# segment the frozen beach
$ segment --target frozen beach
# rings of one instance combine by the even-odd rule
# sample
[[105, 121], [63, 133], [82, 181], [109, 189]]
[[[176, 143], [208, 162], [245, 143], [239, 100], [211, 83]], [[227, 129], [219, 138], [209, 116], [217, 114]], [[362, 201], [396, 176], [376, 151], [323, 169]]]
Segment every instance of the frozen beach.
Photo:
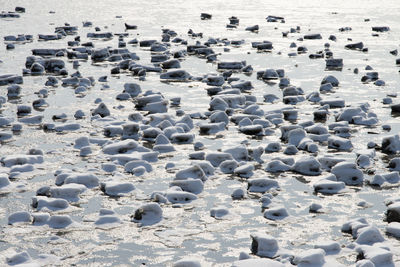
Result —
[[0, 266], [361, 266], [400, 266], [400, 140], [399, 135], [400, 41], [400, 5], [395, 1], [332, 1], [325, 3], [318, 1], [195, 1], [45, 1], [3, 1], [0, 5], [0, 124]]

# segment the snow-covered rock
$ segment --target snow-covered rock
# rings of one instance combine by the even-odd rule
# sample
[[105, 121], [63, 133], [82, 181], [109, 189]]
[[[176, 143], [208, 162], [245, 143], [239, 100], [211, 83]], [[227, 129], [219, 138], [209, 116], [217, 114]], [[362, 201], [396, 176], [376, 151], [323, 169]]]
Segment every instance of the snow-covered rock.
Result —
[[358, 258], [368, 260], [374, 264], [374, 266], [395, 266], [393, 260], [393, 253], [389, 250], [386, 248], [381, 247], [377, 246], [361, 245], [356, 247], [356, 251], [359, 255], [358, 254]]
[[342, 181], [343, 182], [347, 185], [360, 185], [362, 184], [364, 180], [364, 176], [361, 170], [358, 169], [356, 164], [354, 163], [345, 162], [341, 162], [337, 164], [332, 168], [331, 173], [335, 175], [336, 176], [338, 181]]
[[183, 191], [189, 192], [194, 194], [198, 194], [202, 192], [204, 187], [204, 185], [201, 179], [198, 179], [188, 178], [184, 180], [175, 180], [170, 183], [170, 186], [176, 186], [180, 187]]
[[270, 207], [264, 212], [263, 216], [268, 219], [271, 220], [280, 220], [284, 219], [289, 216], [289, 215], [285, 207], [281, 206], [272, 206], [274, 207]]
[[32, 221], [32, 217], [30, 213], [25, 211], [21, 211], [19, 212], [15, 212], [10, 215], [9, 214], [8, 220], [8, 224], [11, 225], [18, 223], [29, 223]]
[[155, 203], [148, 203], [142, 205], [136, 209], [134, 213], [131, 217], [133, 222], [139, 223], [142, 225], [151, 225], [160, 222], [162, 219], [163, 213], [162, 209], [159, 204]]
[[267, 178], [254, 178], [248, 180], [248, 192], [263, 193], [273, 188], [279, 188], [279, 185], [277, 181], [273, 179]]
[[393, 222], [389, 223], [386, 227], [386, 233], [387, 233], [395, 237], [399, 238], [400, 236], [400, 223], [398, 222]]
[[336, 194], [342, 192], [345, 188], [345, 183], [343, 182], [336, 181], [336, 177], [334, 177], [335, 180], [322, 179], [318, 181], [313, 184], [314, 190], [316, 192], [317, 192], [325, 194]]
[[251, 248], [252, 253], [256, 255], [261, 257], [274, 258], [278, 255], [279, 255], [279, 248], [277, 240], [273, 237], [267, 234], [262, 233], [258, 233], [256, 234], [252, 234], [251, 237], [252, 241]]
[[378, 242], [383, 242], [384, 240], [383, 236], [382, 235], [378, 229], [374, 226], [365, 226], [367, 227], [360, 228], [357, 232], [357, 236], [356, 243], [363, 245], [371, 245]]
[[72, 219], [71, 219], [69, 215], [51, 215], [47, 223], [49, 226], [50, 227], [56, 229], [62, 229], [67, 227], [74, 223]]
[[313, 157], [303, 157], [298, 160], [297, 160], [292, 168], [292, 170], [301, 174], [306, 175], [315, 176], [320, 174], [321, 172], [321, 164]]
[[135, 190], [135, 186], [132, 183], [128, 182], [112, 181], [108, 181], [106, 182], [101, 182], [100, 184], [100, 188], [106, 195], [111, 196], [118, 197], [123, 196]]

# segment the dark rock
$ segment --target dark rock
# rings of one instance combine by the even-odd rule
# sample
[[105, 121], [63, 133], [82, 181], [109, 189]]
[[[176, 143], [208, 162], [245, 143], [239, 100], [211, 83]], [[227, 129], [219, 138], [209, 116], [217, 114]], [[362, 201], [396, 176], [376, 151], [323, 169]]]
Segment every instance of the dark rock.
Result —
[[400, 222], [400, 209], [398, 204], [396, 203], [389, 205], [387, 212], [386, 210], [386, 220], [388, 223], [395, 222]]
[[300, 54], [307, 53], [308, 51], [308, 49], [304, 46], [299, 46], [297, 49], [297, 53]]
[[136, 30], [137, 29], [137, 25], [133, 25], [125, 23], [125, 29], [128, 30]]
[[14, 75], [0, 75], [0, 86], [10, 84], [21, 84], [23, 83], [23, 79], [22, 76]]
[[267, 21], [268, 22], [279, 22], [283, 23], [285, 22], [284, 18], [279, 16], [269, 15], [269, 17], [268, 15], [266, 19]]
[[321, 34], [317, 33], [319, 34], [310, 34], [304, 35], [304, 37], [302, 38], [312, 40], [318, 39], [322, 39], [322, 38]]
[[26, 11], [24, 7], [17, 6], [16, 8], [15, 6], [15, 12], [20, 13], [25, 13]]
[[257, 32], [259, 29], [259, 25], [254, 25], [252, 26], [246, 27], [245, 29], [246, 31]]
[[359, 43], [354, 43], [345, 45], [346, 50], [347, 49], [354, 50], [362, 50], [364, 46], [365, 45], [361, 42], [357, 42]]
[[155, 40], [143, 40], [139, 42], [139, 46], [142, 47], [151, 47], [154, 43], [158, 42]]
[[332, 41], [336, 41], [337, 40], [336, 36], [332, 35], [330, 35], [328, 39]]
[[233, 25], [239, 25], [239, 19], [235, 16], [233, 16], [229, 18], [230, 24]]
[[201, 20], [210, 20], [212, 17], [212, 15], [207, 13], [201, 13]]
[[336, 59], [330, 58], [332, 59], [326, 59], [326, 69], [330, 70], [335, 69], [342, 69], [343, 67], [343, 59]]
[[102, 39], [110, 39], [114, 36], [113, 35], [111, 32], [99, 33], [95, 32], [97, 33], [87, 33], [87, 37], [89, 38]]
[[340, 33], [341, 32], [350, 31], [353, 29], [350, 27], [343, 27], [339, 28]]
[[387, 26], [374, 26], [376, 27], [372, 27], [372, 31], [379, 32], [386, 32], [390, 30], [391, 29]]

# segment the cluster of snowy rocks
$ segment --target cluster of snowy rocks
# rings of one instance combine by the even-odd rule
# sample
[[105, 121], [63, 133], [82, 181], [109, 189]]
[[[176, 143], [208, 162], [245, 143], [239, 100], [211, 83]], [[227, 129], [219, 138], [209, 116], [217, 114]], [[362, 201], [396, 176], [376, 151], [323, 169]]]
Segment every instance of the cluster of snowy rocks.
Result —
[[[82, 40], [79, 27], [67, 24], [55, 28], [54, 34], [39, 34], [36, 38], [30, 35], [10, 35], [3, 38], [9, 50], [16, 44], [41, 40], [49, 42], [68, 39], [66, 48], [59, 49], [47, 48], [33, 49], [22, 70], [22, 76], [15, 74], [0, 75], [0, 85], [5, 87], [6, 96], [0, 98], [0, 105], [5, 109], [27, 92], [22, 83], [31, 76], [45, 76], [47, 80], [32, 103], [17, 103], [17, 111], [14, 116], [0, 116], [0, 139], [4, 146], [21, 136], [26, 129], [64, 135], [82, 130], [82, 123], [86, 118], [101, 131], [102, 136], [83, 135], [76, 138], [73, 145], [75, 155], [85, 160], [103, 155], [104, 161], [97, 166], [107, 175], [98, 175], [94, 170], [60, 169], [54, 171], [52, 182], [37, 189], [29, 208], [8, 215], [8, 227], [28, 226], [61, 229], [88, 227], [88, 223], [78, 222], [69, 215], [81, 200], [99, 193], [110, 198], [125, 198], [134, 197], [137, 185], [132, 177], [139, 177], [153, 172], [153, 165], [161, 162], [172, 176], [167, 189], [150, 193], [142, 203], [133, 209], [129, 218], [123, 218], [111, 209], [102, 208], [90, 227], [105, 229], [120, 227], [127, 223], [137, 223], [138, 227], [155, 226], [163, 220], [163, 209], [168, 206], [180, 208], [201, 198], [208, 180], [223, 175], [237, 178], [244, 186], [231, 192], [231, 198], [236, 201], [253, 198], [260, 202], [261, 214], [269, 223], [284, 221], [292, 216], [282, 203], [275, 200], [283, 188], [277, 174], [303, 175], [316, 195], [327, 197], [356, 190], [364, 186], [382, 189], [398, 187], [400, 183], [400, 140], [399, 135], [381, 137], [381, 143], [369, 142], [363, 150], [355, 150], [352, 142], [353, 130], [363, 127], [377, 127], [381, 122], [369, 103], [347, 104], [344, 99], [335, 97], [334, 92], [340, 89], [340, 81], [332, 74], [321, 78], [320, 88], [307, 94], [300, 86], [292, 84], [284, 69], [255, 69], [244, 61], [220, 61], [214, 48], [223, 45], [229, 52], [229, 46], [246, 45], [246, 41], [210, 38], [202, 42], [203, 34], [189, 30], [185, 37], [170, 29], [163, 29], [159, 40], [127, 40], [130, 30], [136, 30], [138, 26], [125, 24], [126, 31], [122, 33], [102, 32], [98, 26]], [[282, 248], [276, 238], [266, 233], [254, 233], [249, 237], [250, 251], [242, 253], [232, 266], [342, 266], [335, 258], [343, 248], [336, 240], [315, 244], [313, 248], [299, 252]], [[126, 117], [115, 116], [116, 111], [98, 97], [89, 111], [73, 106], [75, 118], [70, 118], [64, 113], [53, 113], [51, 123], [41, 113], [49, 107], [47, 100], [51, 91], [73, 89], [77, 97], [84, 98], [97, 83], [107, 88], [108, 76], [86, 77], [79, 72], [79, 66], [85, 64], [111, 66], [110, 75], [131, 75], [138, 81], [121, 84], [120, 92], [114, 97], [117, 102], [131, 101], [136, 108]], [[345, 249], [354, 251], [357, 255], [355, 266], [394, 266], [393, 253], [383, 232], [364, 218], [354, 218], [343, 224], [342, 233], [349, 233], [354, 240]], [[46, 166], [47, 153], [41, 149], [31, 149], [24, 154], [1, 155], [0, 192], [7, 193], [30, 189], [19, 183], [26, 173], [34, 172]], [[165, 93], [154, 90], [143, 90], [139, 82], [146, 82], [147, 76], [154, 77], [154, 72], [162, 82], [182, 82], [203, 84], [209, 97], [209, 109], [202, 112], [187, 113], [179, 107], [189, 103], [181, 103], [181, 97], [170, 98]], [[250, 139], [270, 140], [255, 146], [225, 144], [225, 148], [216, 151], [208, 147], [197, 137], [227, 135], [229, 130]], [[385, 215], [387, 235], [400, 238], [400, 197], [386, 200], [387, 209]], [[181, 67], [181, 62], [192, 55], [216, 66], [215, 73], [195, 77]], [[279, 84], [283, 95], [265, 94], [261, 100], [251, 93], [256, 90], [251, 81], [239, 79], [237, 74], [255, 75], [259, 81]], [[35, 260], [25, 251], [6, 257], [7, 265], [46, 264], [62, 261], [53, 255], [43, 255]], [[335, 58], [327, 42], [321, 51], [309, 55], [310, 59], [326, 59], [326, 70], [343, 69], [343, 59]], [[309, 52], [305, 46], [297, 46], [301, 41], [322, 39], [321, 34], [306, 34], [290, 46], [298, 50], [291, 57]], [[378, 73], [368, 66], [360, 82], [384, 86], [385, 82], [379, 79]], [[166, 157], [179, 152], [182, 147], [188, 150], [186, 167], [179, 168]], [[228, 207], [217, 205], [210, 209], [210, 216], [221, 221], [231, 214]], [[251, 43], [251, 49], [262, 52], [275, 50], [271, 42], [264, 40]], [[150, 62], [143, 63], [136, 53], [131, 51], [127, 46], [143, 49], [150, 53]], [[118, 38], [118, 47], [96, 47], [98, 40]], [[377, 172], [374, 165], [383, 154], [391, 157], [389, 164]], [[312, 105], [313, 118], [304, 121], [301, 106], [305, 103]], [[202, 262], [192, 259], [176, 261], [173, 266], [202, 266]], [[345, 49], [369, 52], [361, 41], [346, 45]], [[382, 100], [395, 113], [400, 111], [399, 104], [393, 104], [391, 96]], [[319, 213], [325, 207], [315, 202], [309, 207], [310, 212]], [[238, 17], [231, 17], [227, 28], [238, 28]], [[268, 16], [267, 22], [285, 22], [284, 17]], [[349, 153], [353, 158], [332, 156], [329, 152]], [[289, 33], [301, 33], [300, 26], [282, 34], [285, 39]], [[389, 27], [373, 27], [373, 32], [387, 32]], [[212, 20], [212, 14], [201, 13], [201, 20]], [[245, 27], [246, 31], [257, 32], [260, 25]], [[17, 13], [0, 13], [0, 17], [16, 17]], [[281, 136], [279, 141], [271, 141], [270, 136]], [[93, 27], [91, 22], [84, 22], [83, 27]], [[71, 62], [75, 71], [71, 74], [68, 66]], [[331, 34], [328, 39], [333, 43], [337, 38]], [[16, 12], [25, 12], [23, 8], [16, 8]], [[180, 50], [172, 50], [176, 47], [187, 47]], [[278, 104], [276, 109], [268, 108]]]

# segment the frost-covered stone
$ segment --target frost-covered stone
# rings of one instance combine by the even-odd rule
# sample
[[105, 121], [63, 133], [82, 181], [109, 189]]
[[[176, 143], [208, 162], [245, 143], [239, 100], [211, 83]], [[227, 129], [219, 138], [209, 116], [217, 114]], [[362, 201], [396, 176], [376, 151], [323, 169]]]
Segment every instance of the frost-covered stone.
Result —
[[178, 203], [183, 204], [188, 203], [192, 201], [197, 199], [197, 197], [195, 194], [188, 192], [173, 190], [169, 191], [168, 191], [165, 196], [169, 202], [174, 204]]
[[60, 124], [55, 126], [54, 129], [55, 131], [60, 132], [75, 131], [80, 129], [80, 124], [76, 123], [66, 123], [64, 124]]
[[164, 80], [175, 81], [186, 81], [190, 79], [191, 77], [191, 75], [187, 72], [184, 70], [173, 70], [175, 71], [170, 71], [162, 74], [160, 75], [160, 79]]
[[270, 144], [269, 142], [265, 148], [265, 152], [271, 153], [272, 152], [279, 152], [281, 150], [281, 146], [280, 142], [271, 142]]
[[228, 160], [232, 160], [234, 159], [230, 153], [222, 152], [211, 152], [207, 154], [205, 159], [211, 163], [214, 167], [218, 167], [222, 162]]
[[48, 188], [46, 191], [45, 195], [49, 195], [50, 197], [57, 198], [61, 198], [65, 199], [69, 201], [76, 201], [80, 200], [79, 195], [85, 191], [86, 191], [87, 187], [81, 184], [65, 184], [61, 186]]
[[353, 147], [353, 146], [350, 140], [337, 136], [329, 136], [328, 139], [328, 148], [331, 148], [343, 151], [350, 151]]
[[69, 226], [73, 223], [72, 219], [67, 215], [51, 215], [49, 219], [47, 223], [48, 223], [49, 227], [56, 229], [61, 229], [65, 228]]
[[309, 250], [302, 252], [293, 259], [293, 261], [296, 265], [301, 267], [312, 266], [324, 266], [325, 260], [325, 251], [321, 249], [309, 249]]
[[339, 86], [339, 82], [337, 78], [331, 75], [327, 75], [329, 76], [325, 76], [321, 82], [321, 86], [323, 84], [331, 83], [330, 84], [335, 87]]
[[38, 210], [39, 212], [43, 209], [50, 210], [48, 211], [53, 211], [67, 209], [69, 206], [68, 202], [64, 199], [53, 199], [41, 196], [37, 196], [32, 198], [32, 206]]
[[400, 151], [400, 140], [399, 135], [395, 135], [391, 136], [385, 137], [382, 139], [382, 145], [381, 143], [382, 151], [383, 153], [390, 154], [394, 154]]
[[10, 225], [18, 223], [29, 223], [32, 221], [32, 217], [30, 213], [28, 212], [22, 211], [20, 212], [16, 212], [9, 215], [8, 220], [8, 224]]
[[312, 203], [309, 207], [309, 212], [312, 213], [320, 213], [323, 208], [324, 207], [320, 204], [316, 203]]
[[18, 165], [11, 167], [10, 172], [11, 173], [18, 172], [22, 173], [23, 172], [30, 172], [34, 170], [34, 165], [30, 164], [26, 164], [22, 165]]
[[170, 186], [176, 186], [180, 187], [183, 191], [189, 192], [194, 194], [198, 194], [202, 192], [204, 187], [203, 181], [199, 179], [187, 178], [189, 179], [181, 180], [175, 180], [170, 183]]
[[111, 155], [125, 153], [129, 151], [129, 150], [133, 150], [135, 149], [139, 146], [137, 142], [133, 140], [122, 140], [124, 141], [119, 141], [111, 144], [105, 145], [102, 149], [105, 154], [107, 154]]
[[127, 162], [126, 163], [124, 166], [125, 171], [129, 173], [133, 173], [133, 170], [138, 167], [144, 167], [146, 172], [151, 172], [153, 169], [151, 164], [144, 160], [139, 159], [135, 159]]
[[246, 191], [244, 189], [240, 188], [238, 188], [233, 191], [231, 195], [232, 199], [237, 200], [242, 199], [246, 197]]
[[84, 185], [88, 188], [89, 188], [97, 187], [99, 184], [99, 179], [96, 175], [87, 173], [88, 174], [72, 174], [67, 176], [64, 181], [64, 184], [69, 184], [73, 183], [76, 184], [80, 184]]
[[334, 70], [339, 69], [340, 71], [343, 67], [343, 59], [335, 58], [329, 58], [325, 60], [326, 62], [326, 69], [329, 70]]
[[143, 225], [151, 225], [159, 222], [162, 220], [163, 212], [159, 204], [155, 203], [149, 203], [141, 205], [139, 208], [136, 209], [134, 213], [131, 217], [133, 221], [139, 223]]
[[254, 166], [251, 164], [245, 164], [240, 166], [239, 166], [234, 170], [234, 174], [239, 176], [243, 178], [248, 178], [252, 176], [253, 174]]
[[263, 96], [264, 98], [264, 102], [269, 103], [273, 103], [277, 101], [278, 99], [279, 101], [279, 97], [275, 96], [277, 95], [271, 94], [267, 94]]
[[252, 253], [258, 256], [263, 257], [272, 258], [276, 257], [279, 253], [279, 248], [277, 240], [273, 237], [267, 234], [263, 234], [260, 233], [256, 234], [252, 234], [251, 237], [252, 241], [251, 248]]
[[383, 242], [384, 240], [383, 236], [382, 235], [378, 229], [374, 226], [368, 226], [362, 228], [357, 231], [357, 236], [356, 243], [363, 245], [371, 245], [378, 242]]
[[362, 171], [358, 169], [355, 163], [341, 162], [337, 164], [332, 168], [331, 173], [335, 175], [336, 176], [338, 181], [342, 181], [343, 182], [347, 185], [360, 185], [363, 183], [364, 177]]
[[224, 160], [219, 166], [220, 169], [222, 173], [229, 174], [233, 174], [235, 169], [238, 167], [238, 163], [237, 161], [232, 159], [233, 160]]
[[9, 155], [11, 156], [6, 156], [1, 158], [0, 160], [4, 165], [6, 167], [11, 167], [15, 165], [34, 164], [38, 164], [43, 163], [44, 160], [42, 155]]
[[290, 166], [279, 160], [273, 160], [269, 162], [268, 162], [265, 169], [268, 172], [274, 173], [281, 172], [285, 172], [289, 170], [291, 170], [291, 166]]
[[322, 179], [314, 183], [313, 186], [315, 192], [319, 192], [325, 194], [336, 194], [342, 192], [345, 188], [345, 183], [336, 181], [336, 177], [333, 178], [335, 179], [334, 181], [326, 179]]
[[279, 188], [279, 185], [277, 181], [273, 179], [267, 178], [256, 178], [252, 179], [249, 179], [248, 182], [248, 191], [251, 192], [260, 193], [264, 193], [268, 191], [273, 188]]
[[84, 136], [77, 138], [75, 141], [74, 148], [79, 149], [83, 147], [88, 146], [90, 145], [89, 140], [89, 138], [85, 136]]
[[270, 220], [280, 220], [284, 219], [289, 216], [289, 215], [286, 209], [282, 206], [273, 206], [275, 207], [271, 207], [266, 210], [263, 215], [264, 217]]
[[398, 222], [393, 222], [389, 223], [386, 227], [386, 233], [387, 233], [395, 237], [399, 238], [400, 236], [400, 223]]
[[346, 121], [350, 123], [361, 125], [374, 125], [378, 123], [378, 121], [375, 114], [369, 113], [368, 113], [360, 107], [347, 107], [349, 108], [344, 108], [340, 113], [336, 115], [336, 121]]
[[239, 127], [240, 132], [241, 132], [248, 135], [253, 135], [260, 136], [264, 135], [264, 130], [262, 126], [263, 125], [246, 125], [248, 126], [243, 126]]
[[248, 151], [245, 146], [236, 146], [238, 147], [228, 148], [230, 149], [225, 149], [223, 152], [231, 154], [234, 159], [238, 161], [245, 161], [249, 159]]
[[321, 163], [321, 167], [326, 170], [329, 171], [330, 171], [332, 167], [333, 167], [337, 164], [346, 160], [346, 159], [339, 158], [335, 157], [327, 156], [323, 156], [325, 157], [319, 157], [318, 160]]
[[271, 69], [267, 69], [263, 72], [262, 77], [262, 79], [267, 80], [274, 80], [279, 79], [279, 76], [277, 72], [275, 71], [277, 70]]
[[395, 184], [400, 182], [400, 177], [398, 172], [390, 172], [392, 173], [382, 174], [378, 174], [374, 176], [370, 181], [369, 179], [369, 183], [372, 185], [382, 186], [385, 182], [391, 184]]
[[321, 172], [321, 164], [313, 157], [303, 157], [296, 161], [296, 162], [292, 168], [292, 170], [301, 174], [313, 176], [319, 175]]
[[195, 179], [199, 179], [205, 181], [207, 178], [202, 168], [198, 165], [194, 165], [192, 166], [187, 168], [179, 171], [176, 173], [175, 178], [178, 180], [183, 180], [191, 178]]
[[319, 248], [324, 250], [327, 255], [333, 254], [337, 254], [341, 251], [341, 247], [339, 243], [334, 241], [322, 241], [314, 245], [314, 248]]
[[171, 135], [171, 141], [172, 143], [183, 144], [188, 144], [193, 143], [195, 137], [194, 134], [188, 133], [175, 133]]
[[306, 132], [302, 129], [298, 128], [296, 129], [290, 130], [288, 133], [288, 143], [294, 145], [294, 146], [298, 146], [302, 139], [306, 137]]
[[107, 195], [110, 196], [114, 196], [118, 197], [123, 196], [135, 190], [135, 186], [131, 183], [127, 182], [111, 181], [106, 181], [108, 182], [102, 182], [100, 185], [101, 190]]
[[388, 223], [395, 222], [400, 222], [400, 200], [389, 205], [388, 206], [387, 210], [385, 214], [386, 216], [386, 220]]
[[104, 103], [100, 103], [98, 107], [92, 111], [92, 115], [94, 116], [95, 115], [100, 115], [102, 117], [110, 116], [110, 112], [106, 105]]
[[362, 259], [366, 259], [373, 263], [375, 267], [376, 266], [395, 266], [393, 260], [393, 253], [389, 250], [386, 248], [384, 248], [377, 246], [361, 245], [356, 247], [356, 251], [359, 255], [358, 254], [358, 258]]
[[355, 239], [356, 237], [357, 239], [357, 233], [359, 229], [369, 226], [365, 218], [354, 218], [356, 219], [352, 219], [343, 224], [341, 230], [342, 232], [351, 233]]
[[215, 207], [210, 210], [210, 216], [216, 218], [216, 219], [220, 219], [229, 214], [229, 210], [227, 208], [223, 207]]
[[226, 125], [224, 122], [220, 122], [218, 123], [203, 123], [200, 125], [199, 126], [200, 130], [200, 134], [206, 135], [211, 134], [215, 134], [217, 133], [225, 130]]

